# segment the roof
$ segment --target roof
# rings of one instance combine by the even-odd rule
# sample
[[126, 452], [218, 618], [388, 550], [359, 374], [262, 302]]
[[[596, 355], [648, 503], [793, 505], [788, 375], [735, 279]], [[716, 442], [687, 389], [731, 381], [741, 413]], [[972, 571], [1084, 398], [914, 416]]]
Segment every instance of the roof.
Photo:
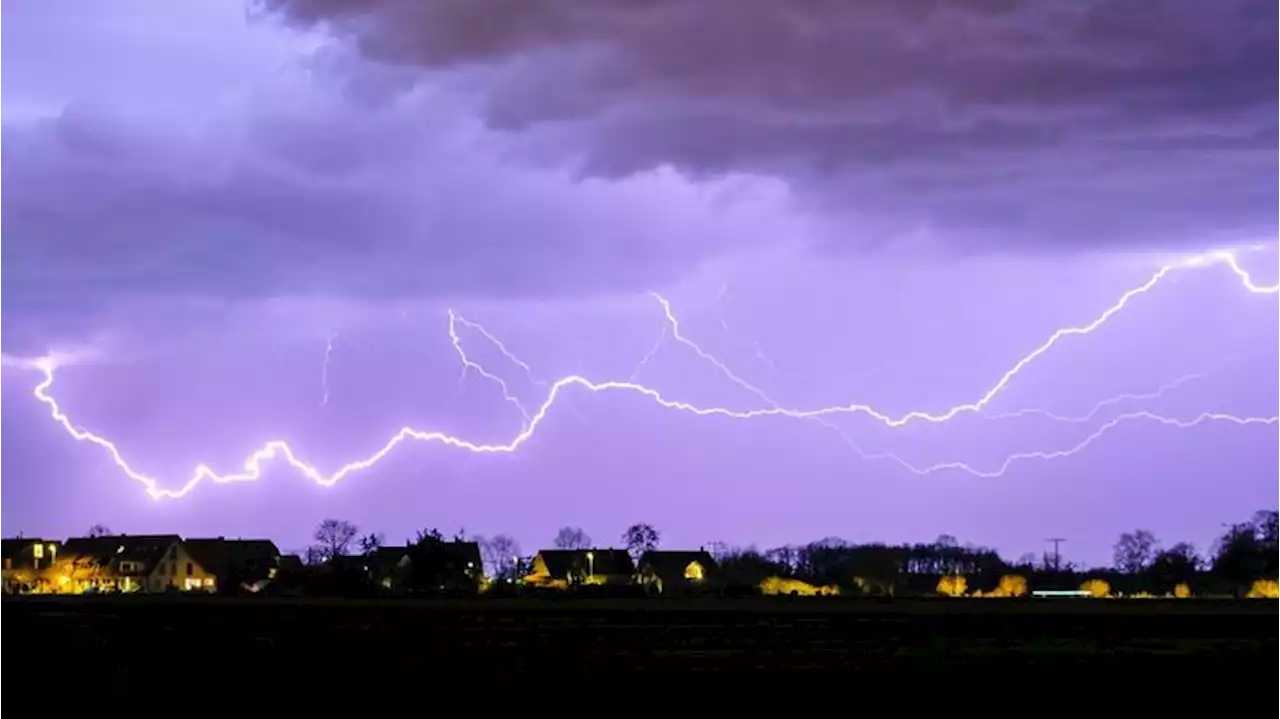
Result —
[[395, 546], [389, 547], [383, 546], [377, 548], [371, 553], [369, 565], [375, 571], [382, 573], [389, 573], [395, 570], [405, 559], [410, 557], [412, 548], [405, 546]]
[[129, 573], [149, 574], [171, 546], [181, 541], [179, 535], [109, 535], [97, 537], [85, 537], [69, 538], [62, 546], [62, 556], [72, 556], [93, 561], [101, 567], [124, 561], [139, 562], [142, 566], [141, 571]]
[[697, 562], [707, 572], [713, 572], [719, 567], [710, 553], [704, 550], [685, 551], [681, 550], [668, 551], [664, 550], [653, 550], [645, 552], [641, 557], [639, 563], [641, 568], [648, 568], [661, 577], [674, 576], [683, 578], [685, 570], [691, 562]]
[[268, 565], [273, 566], [279, 561], [280, 551], [272, 541], [264, 539], [228, 539], [220, 537], [187, 539], [182, 543], [185, 550], [204, 570], [222, 575], [232, 566], [243, 568], [252, 565]]
[[634, 573], [634, 564], [630, 556], [625, 550], [615, 549], [600, 549], [592, 548], [575, 550], [541, 550], [538, 555], [545, 564], [551, 577], [558, 579], [566, 578], [572, 573], [591, 573], [603, 575], [629, 575]]
[[472, 541], [426, 541], [406, 548], [410, 555], [423, 554], [446, 557], [453, 560], [472, 561], [480, 561], [480, 555], [479, 543]]
[[60, 544], [55, 541], [32, 537], [19, 537], [15, 538], [0, 539], [0, 557], [7, 559], [15, 558], [30, 547], [36, 544]]
[[10, 537], [10, 539], [0, 539], [0, 557], [14, 557], [15, 554], [20, 554], [25, 549], [34, 544], [45, 544], [45, 540], [40, 539], [40, 537]]

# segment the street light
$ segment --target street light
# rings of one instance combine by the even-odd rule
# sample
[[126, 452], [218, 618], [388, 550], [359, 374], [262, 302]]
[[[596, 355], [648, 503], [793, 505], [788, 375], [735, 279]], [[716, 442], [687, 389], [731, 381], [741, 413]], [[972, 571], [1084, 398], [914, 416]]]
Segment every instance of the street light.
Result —
[[594, 577], [594, 555], [592, 551], [588, 551], [586, 554], [589, 564], [589, 576]]

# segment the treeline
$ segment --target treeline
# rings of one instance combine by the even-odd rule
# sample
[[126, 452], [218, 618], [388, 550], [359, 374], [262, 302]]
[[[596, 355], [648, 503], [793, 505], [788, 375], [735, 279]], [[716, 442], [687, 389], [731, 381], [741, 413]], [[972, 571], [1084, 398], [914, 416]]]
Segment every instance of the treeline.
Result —
[[[904, 545], [854, 544], [835, 538], [765, 550], [719, 546], [707, 547], [716, 560], [715, 584], [751, 592], [777, 581], [837, 589], [844, 596], [917, 596], [943, 593], [1000, 596], [1019, 586], [1018, 591], [1077, 589], [1086, 585], [1123, 595], [1247, 595], [1258, 581], [1278, 578], [1277, 511], [1264, 510], [1244, 522], [1230, 525], [1204, 555], [1184, 541], [1165, 546], [1150, 532], [1142, 529], [1122, 534], [1115, 544], [1111, 566], [1086, 567], [1049, 552], [1008, 561], [991, 548], [962, 544], [953, 536], [941, 535], [934, 542]], [[310, 565], [323, 564], [354, 553], [356, 557], [373, 553], [384, 544], [380, 534], [361, 535], [353, 524], [333, 519], [323, 522], [315, 533], [316, 543], [304, 552]], [[460, 530], [452, 540], [477, 542], [488, 577], [499, 582], [518, 581], [532, 564], [533, 554], [523, 555], [517, 543], [508, 536], [470, 537]], [[619, 540], [634, 556], [660, 546], [660, 534], [648, 524], [632, 525]], [[557, 549], [584, 549], [594, 545], [581, 528], [561, 528], [551, 545]], [[406, 542], [406, 546], [430, 548], [445, 539], [438, 531], [429, 528]]]
[[931, 543], [904, 545], [867, 544], [855, 545], [833, 537], [801, 546], [789, 546], [763, 551], [752, 549], [727, 549], [716, 553], [724, 583], [753, 587], [771, 577], [792, 578], [814, 586], [832, 586], [861, 595], [936, 594], [944, 577], [963, 577], [964, 593], [997, 594], [1005, 577], [1022, 577], [1030, 589], [1077, 589], [1092, 579], [1106, 582], [1112, 592], [1127, 595], [1173, 595], [1181, 584], [1195, 594], [1246, 595], [1258, 580], [1276, 580], [1278, 571], [1277, 511], [1259, 511], [1248, 521], [1230, 525], [1204, 556], [1189, 543], [1179, 542], [1166, 547], [1147, 529], [1124, 533], [1114, 545], [1112, 566], [1086, 567], [1053, 554], [1025, 555], [1016, 561], [1006, 561], [994, 549], [962, 544], [946, 534]]

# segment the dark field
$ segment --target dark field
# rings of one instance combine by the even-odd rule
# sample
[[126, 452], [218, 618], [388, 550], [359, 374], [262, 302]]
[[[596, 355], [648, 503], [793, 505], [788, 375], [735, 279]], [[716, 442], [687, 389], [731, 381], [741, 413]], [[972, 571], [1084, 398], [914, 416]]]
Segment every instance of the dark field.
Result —
[[843, 669], [862, 679], [906, 681], [933, 688], [969, 685], [1072, 687], [1072, 693], [1154, 691], [1157, 683], [1185, 681], [1202, 692], [1211, 676], [1267, 690], [1249, 699], [1267, 705], [1276, 698], [1278, 615], [1275, 601], [1045, 600], [896, 600], [879, 602], [821, 599], [580, 600], [495, 599], [419, 601], [177, 598], [32, 598], [6, 599], [3, 606], [4, 679], [22, 686], [52, 665], [64, 672], [92, 671], [98, 679], [126, 687], [215, 668], [280, 680], [313, 678], [318, 667], [338, 665], [357, 675], [366, 666], [380, 677], [494, 676], [498, 674], [590, 673], [645, 670]]

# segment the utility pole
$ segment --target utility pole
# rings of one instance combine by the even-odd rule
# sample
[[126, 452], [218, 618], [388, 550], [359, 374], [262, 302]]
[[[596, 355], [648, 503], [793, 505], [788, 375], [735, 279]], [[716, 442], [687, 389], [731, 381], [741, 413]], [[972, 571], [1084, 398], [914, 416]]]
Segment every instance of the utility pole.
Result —
[[1050, 538], [1044, 541], [1052, 542], [1054, 547], [1053, 554], [1053, 559], [1054, 571], [1056, 572], [1060, 570], [1060, 543], [1067, 541], [1065, 538]]

